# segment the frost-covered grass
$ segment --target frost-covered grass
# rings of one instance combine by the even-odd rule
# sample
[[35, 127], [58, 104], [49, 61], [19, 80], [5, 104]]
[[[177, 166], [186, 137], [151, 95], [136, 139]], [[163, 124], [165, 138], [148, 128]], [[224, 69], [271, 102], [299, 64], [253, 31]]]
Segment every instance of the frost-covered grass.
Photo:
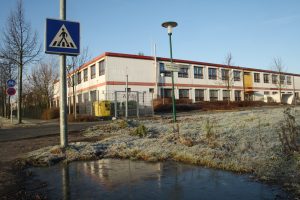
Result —
[[[182, 117], [178, 117], [178, 123], [174, 126], [170, 120], [161, 119], [137, 121], [133, 120], [126, 122], [121, 120], [113, 122], [110, 124], [93, 127], [84, 133], [88, 137], [104, 134], [110, 136], [105, 139], [91, 143], [83, 142], [71, 143], [67, 149], [62, 150], [57, 146], [44, 148], [30, 153], [25, 158], [26, 163], [34, 165], [50, 165], [62, 161], [68, 162], [76, 160], [106, 158], [119, 158], [140, 159], [150, 161], [160, 161], [170, 159], [210, 167], [228, 170], [238, 172], [247, 172], [255, 174], [257, 178], [267, 181], [277, 182], [293, 190], [296, 194], [300, 195], [300, 153], [298, 152], [288, 155], [284, 154], [282, 150], [282, 145], [279, 139], [278, 132], [283, 119], [283, 108], [277, 108], [275, 109], [266, 109], [231, 112], [222, 112], [206, 114], [194, 114], [190, 116]], [[141, 135], [132, 134], [142, 125], [146, 128]], [[296, 122], [300, 124], [300, 112], [299, 109], [295, 111]]]

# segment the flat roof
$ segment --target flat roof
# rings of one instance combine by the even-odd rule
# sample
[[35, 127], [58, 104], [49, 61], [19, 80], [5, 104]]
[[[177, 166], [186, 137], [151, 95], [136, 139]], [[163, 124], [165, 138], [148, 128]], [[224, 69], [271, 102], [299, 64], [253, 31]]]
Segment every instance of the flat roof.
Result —
[[[173, 62], [180, 63], [196, 65], [200, 65], [216, 67], [225, 68], [235, 69], [243, 71], [252, 71], [270, 73], [278, 74], [279, 72], [272, 70], [268, 70], [253, 68], [244, 67], [231, 65], [211, 63], [205, 62], [187, 60], [177, 59], [173, 59]], [[149, 56], [130, 54], [120, 53], [110, 52], [106, 52], [94, 58], [81, 66], [74, 71], [82, 70], [91, 64], [98, 61], [107, 56], [114, 57], [126, 58], [137, 59], [150, 60], [154, 60], [154, 56]], [[159, 61], [170, 62], [170, 58], [158, 57], [156, 57], [157, 61]], [[300, 76], [300, 74], [291, 73], [285, 72], [281, 74], [296, 76]], [[70, 74], [74, 73], [73, 70]]]

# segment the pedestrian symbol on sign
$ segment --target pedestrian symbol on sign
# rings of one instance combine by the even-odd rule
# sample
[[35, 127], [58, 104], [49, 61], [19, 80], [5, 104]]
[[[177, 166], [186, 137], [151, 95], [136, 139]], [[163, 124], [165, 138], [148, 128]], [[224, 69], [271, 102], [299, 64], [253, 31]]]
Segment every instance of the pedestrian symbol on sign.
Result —
[[50, 45], [50, 47], [55, 47], [66, 48], [77, 49], [77, 48], [74, 42], [65, 25], [62, 25], [61, 27], [53, 39]]

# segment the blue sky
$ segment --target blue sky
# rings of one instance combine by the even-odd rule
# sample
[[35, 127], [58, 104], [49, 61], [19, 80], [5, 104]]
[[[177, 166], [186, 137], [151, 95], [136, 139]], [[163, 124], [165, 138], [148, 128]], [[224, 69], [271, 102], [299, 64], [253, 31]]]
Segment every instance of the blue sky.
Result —
[[[173, 34], [173, 54], [175, 58], [223, 64], [228, 51], [233, 55], [233, 64], [244, 67], [271, 69], [273, 57], [280, 57], [289, 72], [300, 73], [300, 0], [294, 0], [211, 0], [207, 1], [201, 0], [67, 0], [67, 19], [81, 22], [81, 45], [89, 47], [90, 55], [94, 57], [106, 51], [135, 54], [142, 52], [146, 55], [152, 55], [153, 44], [157, 43], [157, 56], [169, 57], [168, 35], [165, 29], [160, 26], [162, 22], [170, 20], [178, 22]], [[42, 43], [44, 39], [45, 18], [59, 18], [59, 0], [24, 0], [25, 13], [27, 21], [31, 23], [33, 29], [37, 30]], [[1, 4], [0, 13], [0, 27], [3, 28], [10, 11], [15, 8], [16, 0], [0, 0]]]

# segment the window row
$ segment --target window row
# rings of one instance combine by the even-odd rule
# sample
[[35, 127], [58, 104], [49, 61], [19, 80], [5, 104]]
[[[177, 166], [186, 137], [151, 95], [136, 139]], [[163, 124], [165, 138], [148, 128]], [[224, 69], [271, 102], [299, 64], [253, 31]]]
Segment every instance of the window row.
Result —
[[[220, 77], [218, 77], [218, 68], [209, 67], [208, 70], [208, 79], [213, 80], [222, 79], [220, 80], [229, 81], [241, 81], [241, 71], [235, 70], [232, 71], [228, 69], [221, 69]], [[273, 74], [272, 75], [272, 83], [275, 84], [284, 84], [291, 85], [292, 83], [291, 76], [280, 75], [280, 81], [279, 83], [278, 78], [279, 75]], [[204, 67], [200, 66], [195, 66], [193, 67], [194, 71], [194, 78], [197, 79], [204, 79]], [[187, 67], [182, 67], [179, 69], [178, 76], [180, 78], [188, 78], [189, 76], [189, 68]], [[167, 77], [171, 77], [171, 72], [166, 70], [165, 68], [165, 64], [164, 63], [160, 63], [160, 73]], [[263, 82], [266, 83], [270, 83], [270, 74], [263, 74]], [[260, 73], [254, 73], [254, 82], [259, 84], [260, 80]]]
[[[205, 101], [205, 89], [195, 89], [195, 100], [196, 102], [201, 101]], [[190, 99], [190, 90], [188, 89], [178, 89], [179, 99]], [[210, 89], [209, 92], [209, 101], [218, 101], [219, 99], [219, 94], [220, 90], [216, 90]], [[172, 89], [162, 88], [161, 89], [161, 97], [164, 98], [171, 98], [172, 96]], [[223, 90], [222, 93], [223, 97], [222, 95], [223, 102], [224, 101], [230, 100], [230, 91], [228, 90]], [[234, 93], [234, 97], [235, 101], [241, 101], [241, 91], [239, 90], [235, 90]]]
[[[272, 84], [284, 84], [291, 85], [292, 83], [291, 76], [280, 75], [280, 81], [278, 81], [278, 79], [279, 75], [273, 74], [271, 76]], [[270, 74], [263, 74], [263, 83], [271, 83], [270, 80]], [[260, 83], [260, 73], [254, 73], [254, 82], [256, 83]]]
[[[230, 72], [229, 69], [221, 69], [221, 77], [219, 78], [218, 79], [217, 68], [208, 68], [208, 79], [213, 80], [221, 79], [224, 80], [229, 80], [232, 76], [234, 81], [240, 81], [241, 79], [241, 72], [237, 70], [233, 70], [233, 74], [230, 74], [231, 70]], [[204, 67], [200, 66], [195, 66], [193, 67], [194, 71], [194, 78], [197, 79], [204, 79]], [[181, 67], [178, 72], [178, 77], [181, 78], [189, 78], [189, 68], [187, 67]], [[166, 70], [165, 68], [165, 64], [163, 63], [159, 63], [160, 71], [160, 73], [162, 76], [171, 77], [171, 72]]]
[[[88, 70], [90, 70], [90, 79], [92, 79], [96, 78], [96, 65], [94, 64], [87, 68], [86, 68], [83, 70], [76, 73], [75, 76], [75, 78], [73, 74], [68, 80], [68, 85], [70, 88], [73, 84], [72, 83], [74, 82], [74, 85], [80, 84], [80, 83], [88, 81], [89, 77], [88, 76]], [[101, 76], [105, 74], [105, 64], [104, 60], [99, 62], [99, 76]], [[74, 80], [72, 79], [74, 78]]]

